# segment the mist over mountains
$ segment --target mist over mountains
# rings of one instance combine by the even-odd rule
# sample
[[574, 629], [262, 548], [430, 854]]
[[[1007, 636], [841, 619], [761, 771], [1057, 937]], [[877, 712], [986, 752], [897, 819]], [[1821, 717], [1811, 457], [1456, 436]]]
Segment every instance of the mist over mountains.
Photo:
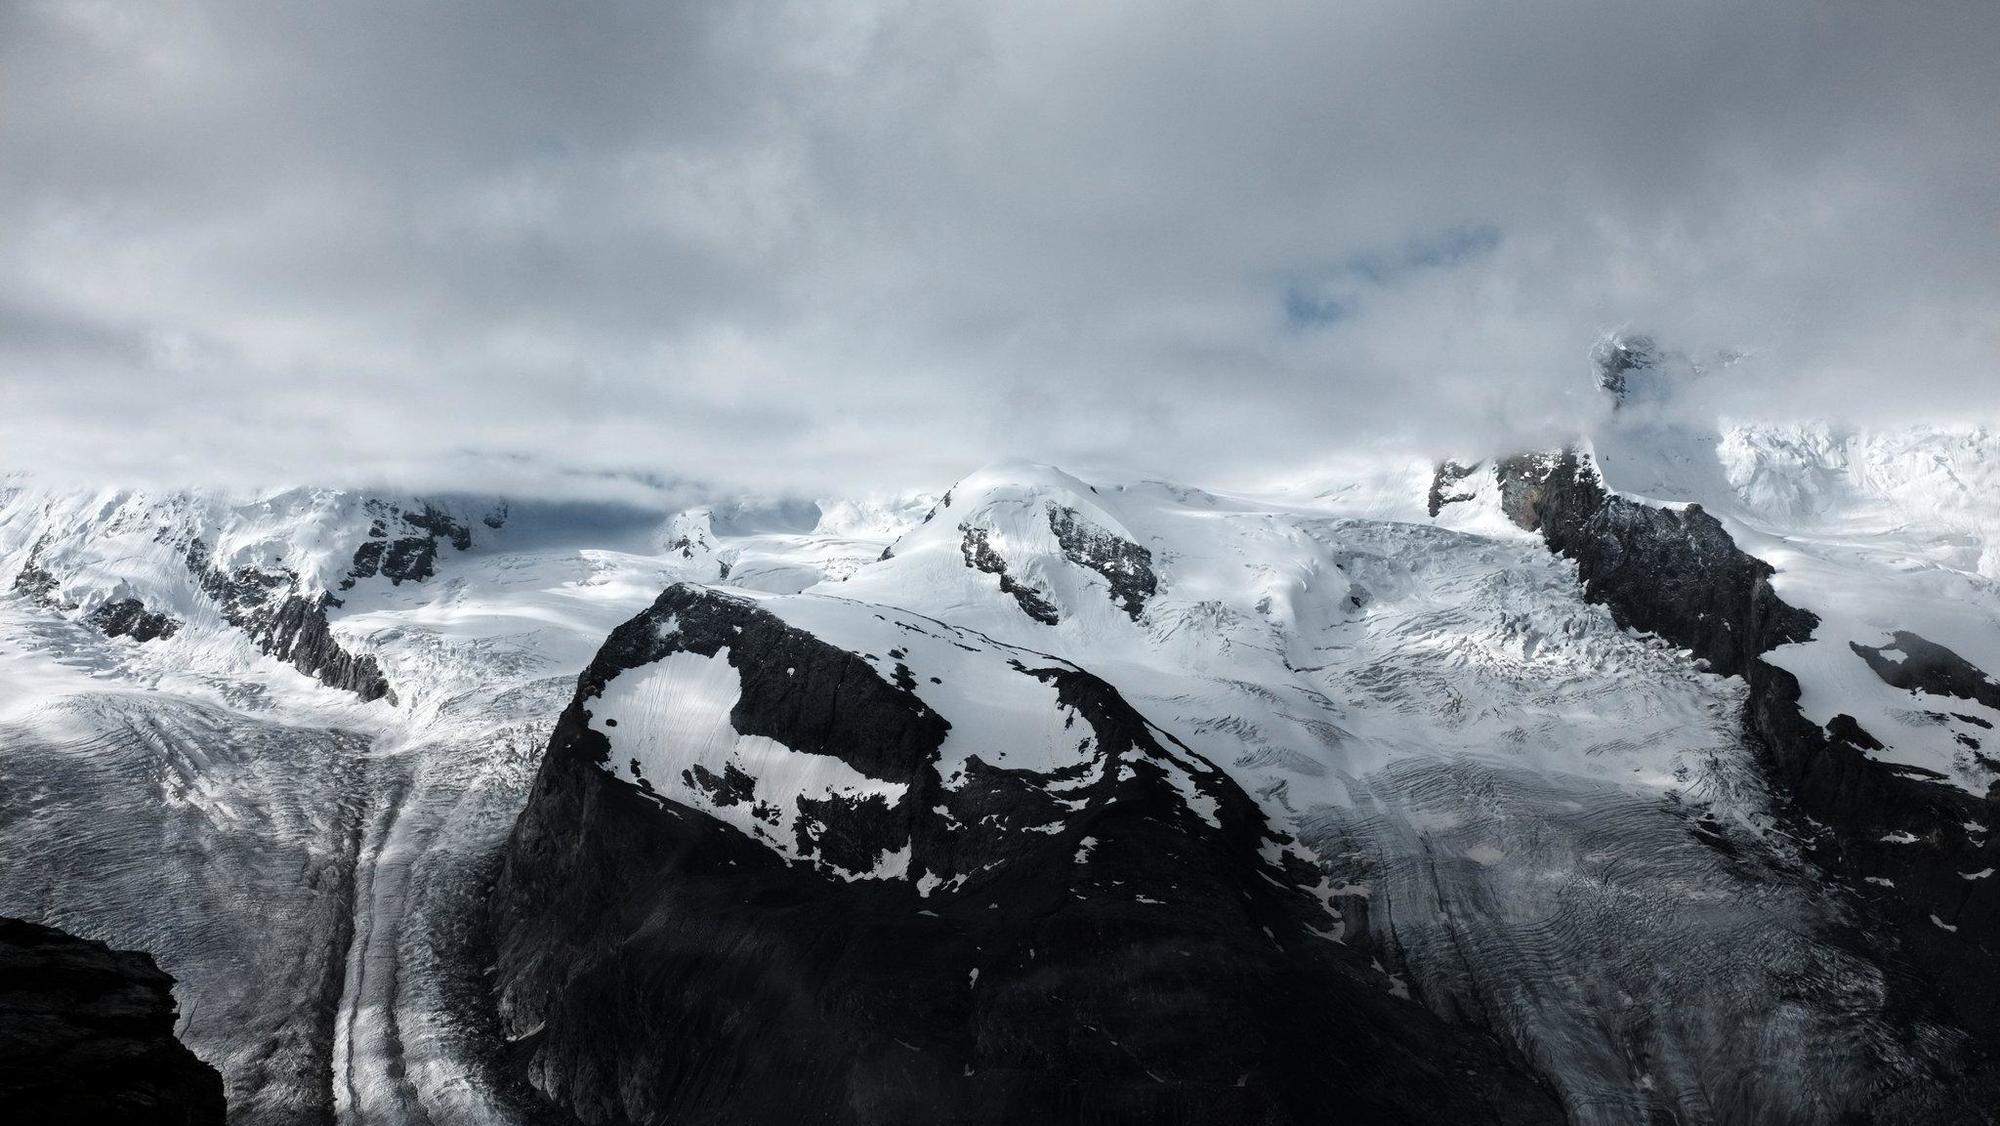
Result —
[[11, 462], [89, 482], [347, 486], [574, 493], [606, 471], [810, 493], [914, 487], [1008, 456], [1241, 484], [1286, 470], [1318, 447], [1366, 445], [1425, 455], [1558, 441], [1590, 418], [1588, 350], [1605, 333], [1648, 333], [1694, 357], [1732, 351], [1743, 360], [1705, 389], [1711, 410], [1770, 420], [1829, 417], [1860, 423], [1993, 414], [1996, 76], [1985, 55], [2000, 16], [1980, 4], [1514, 4], [1281, 5], [1234, 13], [1203, 5], [842, 5], [615, 5], [584, 18], [545, 2], [427, 9], [194, 1], [143, 5], [19, 3], [0, 16], [9, 112], [0, 124], [0, 375], [10, 407], [0, 425]]

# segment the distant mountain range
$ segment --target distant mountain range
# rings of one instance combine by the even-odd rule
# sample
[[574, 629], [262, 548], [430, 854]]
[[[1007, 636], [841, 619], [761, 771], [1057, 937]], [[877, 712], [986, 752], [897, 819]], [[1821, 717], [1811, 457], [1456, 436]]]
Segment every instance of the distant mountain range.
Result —
[[1675, 412], [1671, 386], [1714, 367], [1627, 340], [1599, 350], [1608, 421], [1564, 448], [1367, 466], [1245, 495], [1002, 463], [930, 493], [803, 505], [731, 500], [670, 515], [495, 498], [75, 491], [16, 476], [0, 492], [0, 912], [148, 952], [179, 981], [180, 1039], [224, 1076], [231, 1122], [1983, 1122], [2000, 1108], [2000, 843], [2000, 438], [1984, 431], [1692, 422]]

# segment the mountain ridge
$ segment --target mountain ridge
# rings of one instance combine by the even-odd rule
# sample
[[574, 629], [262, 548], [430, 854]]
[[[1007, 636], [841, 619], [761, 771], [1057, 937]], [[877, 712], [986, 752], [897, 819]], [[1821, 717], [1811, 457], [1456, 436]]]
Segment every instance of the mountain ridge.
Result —
[[[1399, 1042], [1459, 1043], [1493, 1095], [1467, 1115], [1560, 1112], [1582, 1122], [1976, 1115], [1986, 1078], [1989, 887], [1984, 744], [1991, 594], [1976, 432], [1838, 437], [1831, 428], [1689, 428], [1636, 401], [1568, 456], [1379, 464], [1256, 494], [1084, 477], [1022, 462], [969, 473], [943, 495], [795, 510], [726, 502], [665, 516], [300, 492], [232, 508], [212, 498], [10, 491], [0, 518], [0, 634], [2, 793], [55, 795], [0, 819], [0, 841], [60, 880], [0, 874], [0, 912], [76, 918], [158, 954], [191, 995], [191, 1044], [218, 1051], [236, 1122], [283, 1121], [302, 1106], [339, 1121], [532, 1121], [554, 1100], [597, 1120], [648, 1120], [679, 1104], [722, 1113], [757, 1049], [714, 1031], [726, 989], [619, 963], [620, 933], [715, 967], [773, 1022], [853, 1031], [856, 1011], [879, 1016], [839, 1065], [788, 1055], [842, 1113], [934, 1111], [981, 1089], [1055, 1115], [1160, 1112], [1141, 1087], [1089, 1102], [1021, 1028], [1058, 1027], [1100, 1074], [1149, 1086], [1147, 1058], [1190, 1075], [1191, 1106], [1312, 1119], [1333, 1105], [1295, 1049], [1247, 1096], [1216, 1080], [1229, 1050], [1065, 1026], [1013, 969], [955, 954], [922, 972], [958, 988], [971, 969], [1026, 1007], [990, 1026], [961, 1008], [937, 1025], [898, 999], [889, 966], [798, 953], [873, 919], [904, 950], [956, 912], [963, 932], [1034, 949], [1031, 889], [977, 901], [984, 880], [1081, 892], [1069, 915], [1089, 934], [1067, 974], [1121, 981], [1114, 954], [1206, 917], [1285, 1017], [1257, 1018], [1187, 982], [1136, 997], [1182, 996], [1252, 1042], [1316, 1025], [1270, 984], [1289, 976]], [[195, 538], [202, 562], [265, 575], [252, 611], [310, 597], [339, 651], [372, 662], [396, 703], [339, 689], [283, 663], [186, 559]], [[944, 722], [896, 757], [871, 736], [824, 755], [829, 720], [785, 721], [787, 699]], [[221, 967], [254, 954], [262, 982], [323, 982], [325, 1020], [241, 991]], [[650, 1046], [667, 1011], [707, 1028], [711, 1062], [676, 1072]], [[795, 954], [797, 1003], [756, 990], [728, 943]], [[253, 953], [220, 904], [290, 902], [287, 925]], [[581, 697], [578, 683], [616, 636], [660, 652]], [[621, 980], [672, 1002], [626, 1029], [606, 1025]], [[1213, 872], [1210, 902], [1180, 898], [1149, 850]], [[1137, 852], [1080, 827], [1096, 803], [1130, 810]], [[1368, 1076], [1359, 1045], [1336, 1069], [1355, 1090], [1422, 1065], [1408, 1054]], [[107, 809], [177, 844], [149, 851], [101, 824]], [[569, 876], [546, 860], [574, 835], [602, 862]], [[136, 897], [150, 879], [188, 892], [150, 921]], [[719, 873], [749, 866], [768, 893], [746, 908]], [[962, 1083], [979, 1058], [1014, 1060], [1015, 1079]], [[71, 840], [119, 857], [116, 872], [92, 875]], [[553, 949], [582, 950], [574, 983], [547, 969]], [[615, 748], [600, 765], [559, 750], [596, 738]], [[791, 900], [820, 923], [801, 930], [766, 910]], [[677, 632], [699, 607], [710, 623], [692, 650]], [[1275, 948], [1242, 894], [1283, 922]], [[1382, 1095], [1385, 1117], [1420, 1120], [1418, 1105]], [[1093, 863], [1121, 867], [1112, 895], [1090, 882]], [[887, 1033], [910, 1020], [931, 1063]], [[923, 1097], [903, 1104], [887, 1093], [920, 1071]], [[825, 690], [789, 686], [806, 667], [829, 669]], [[815, 1017], [815, 979], [846, 1000]], [[508, 939], [497, 956], [483, 932], [496, 910]], [[514, 1000], [493, 999], [496, 955]]]

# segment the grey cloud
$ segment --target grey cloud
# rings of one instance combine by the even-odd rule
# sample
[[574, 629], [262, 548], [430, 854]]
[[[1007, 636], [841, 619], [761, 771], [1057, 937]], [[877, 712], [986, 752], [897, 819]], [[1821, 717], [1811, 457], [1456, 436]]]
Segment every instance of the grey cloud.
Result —
[[1700, 386], [1712, 410], [1961, 419], [2000, 409], [2000, 67], [2000, 9], [1985, 3], [1468, 3], [714, 4], [23, 2], [0, 7], [0, 351], [0, 461], [88, 477], [487, 484], [497, 472], [523, 490], [650, 474], [780, 488], [939, 484], [974, 463], [1012, 454], [1222, 480], [1283, 469], [1362, 442], [1434, 450], [1539, 440], [1593, 415], [1588, 350], [1607, 331], [1636, 328], [1689, 353], [1748, 356]]

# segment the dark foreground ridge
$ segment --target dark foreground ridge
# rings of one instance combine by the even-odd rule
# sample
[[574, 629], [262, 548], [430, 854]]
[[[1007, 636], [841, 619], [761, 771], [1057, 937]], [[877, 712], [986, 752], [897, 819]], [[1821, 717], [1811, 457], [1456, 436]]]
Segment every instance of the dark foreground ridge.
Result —
[[[2000, 793], [1981, 798], [1867, 756], [1881, 744], [1848, 715], [1820, 727], [1800, 714], [1801, 684], [1792, 674], [1762, 659], [1762, 653], [1811, 637], [1819, 619], [1780, 600], [1769, 583], [1773, 568], [1739, 549], [1720, 522], [1694, 504], [1677, 511], [1636, 502], [1607, 492], [1588, 458], [1569, 451], [1510, 457], [1496, 467], [1505, 512], [1517, 525], [1540, 533], [1550, 549], [1575, 561], [1589, 599], [1607, 606], [1621, 626], [1652, 632], [1690, 650], [1719, 674], [1742, 677], [1750, 689], [1745, 724], [1762, 749], [1773, 792], [1807, 819], [1801, 830], [1822, 867], [1843, 877], [1870, 919], [1860, 937], [1897, 970], [1895, 981], [1910, 1005], [1968, 1033], [1963, 1073], [1914, 1079], [1910, 1089], [1885, 1094], [1881, 1120], [1992, 1122], [2000, 1111], [2000, 984], [2000, 881], [1973, 877], [2000, 864]], [[1897, 671], [1871, 660], [1886, 680], [1944, 699], [1976, 697], [1988, 691], [1984, 674], [1914, 634], [1898, 633], [1909, 668]]]
[[[1262, 851], [1281, 838], [1234, 783], [1152, 727], [1106, 683], [1072, 666], [1023, 658], [1007, 673], [1045, 680], [1104, 758], [1066, 772], [1058, 806], [1041, 776], [971, 761], [961, 783], [944, 787], [936, 766], [951, 720], [927, 708], [910, 687], [922, 669], [889, 675], [744, 600], [680, 585], [610, 635], [555, 729], [527, 806], [511, 837], [493, 903], [498, 998], [519, 1073], [552, 1103], [588, 1123], [743, 1122], [1533, 1123], [1562, 1120], [1552, 1096], [1500, 1057], [1496, 1046], [1391, 993], [1364, 953], [1324, 936], [1337, 921]], [[848, 879], [782, 856], [733, 827], [605, 770], [609, 744], [590, 724], [590, 710], [608, 680], [677, 651], [729, 660], [742, 681], [732, 726], [909, 786], [895, 807], [814, 805], [815, 837], [828, 859], [864, 863], [889, 842], [910, 847], [909, 871], [952, 876], [924, 897], [910, 879]], [[716, 803], [754, 800], [758, 779], [725, 773], [700, 779]]]
[[0, 917], [0, 1117], [22, 1125], [50, 1123], [133, 1126], [222, 1126], [225, 1117], [222, 1077], [174, 1038], [175, 1004], [171, 991], [174, 979], [158, 969], [149, 953], [117, 950], [33, 923]]

